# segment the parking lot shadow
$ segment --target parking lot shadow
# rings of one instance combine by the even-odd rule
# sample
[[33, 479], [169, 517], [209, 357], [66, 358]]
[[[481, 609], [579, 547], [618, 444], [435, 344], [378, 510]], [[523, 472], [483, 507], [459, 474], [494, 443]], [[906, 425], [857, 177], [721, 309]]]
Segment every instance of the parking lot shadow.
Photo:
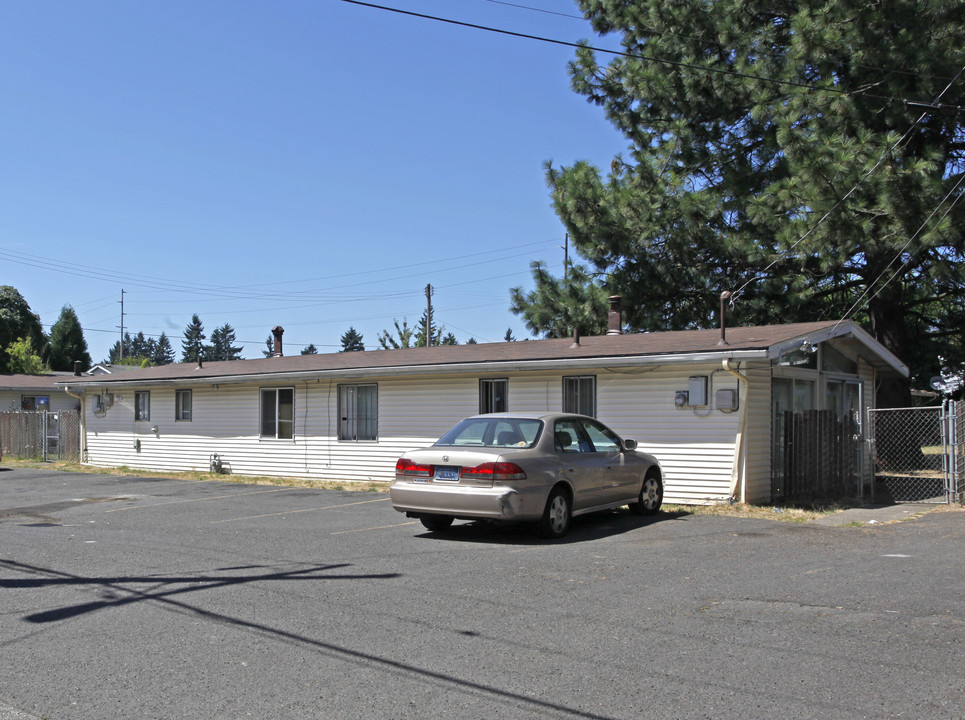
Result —
[[572, 519], [569, 532], [561, 539], [547, 539], [539, 537], [533, 523], [508, 523], [483, 520], [456, 523], [444, 531], [426, 531], [419, 536], [428, 539], [442, 539], [461, 542], [522, 545], [563, 544], [587, 542], [630, 532], [667, 520], [679, 517], [682, 513], [662, 511], [650, 516], [640, 516], [632, 514], [625, 507], [581, 516]]
[[[366, 579], [390, 579], [399, 577], [399, 573], [368, 574], [338, 573], [333, 572], [350, 566], [346, 564], [317, 565], [288, 570], [273, 570], [265, 566], [248, 566], [218, 569], [207, 575], [92, 576], [87, 577], [0, 558], [0, 567], [29, 575], [21, 578], [0, 578], [0, 589], [18, 589], [63, 586], [92, 586], [101, 588], [104, 599], [34, 613], [23, 617], [29, 623], [47, 623], [60, 621], [88, 613], [146, 601], [167, 601], [172, 597], [194, 592], [261, 582], [357, 580]], [[150, 590], [138, 590], [135, 585], [148, 585]], [[261, 568], [266, 572], [254, 572]]]

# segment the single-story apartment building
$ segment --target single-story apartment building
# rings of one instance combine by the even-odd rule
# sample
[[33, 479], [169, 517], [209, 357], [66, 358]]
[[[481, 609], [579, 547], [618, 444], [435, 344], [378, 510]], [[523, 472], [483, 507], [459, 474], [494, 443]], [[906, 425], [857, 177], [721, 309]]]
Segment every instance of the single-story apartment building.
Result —
[[206, 471], [214, 467], [236, 474], [350, 481], [391, 481], [399, 454], [431, 443], [462, 418], [485, 411], [573, 411], [596, 417], [658, 458], [664, 473], [666, 501], [675, 503], [768, 502], [773, 494], [772, 482], [780, 464], [784, 412], [826, 409], [855, 418], [860, 427], [874, 401], [874, 384], [887, 376], [907, 376], [908, 368], [855, 323], [830, 321], [714, 330], [622, 334], [617, 327], [605, 336], [293, 356], [283, 355], [281, 328], [276, 328], [273, 357], [228, 362], [166, 365], [124, 374], [68, 377], [56, 382], [64, 394], [82, 399], [83, 456], [90, 465], [168, 471]]
[[81, 405], [80, 399], [65, 394], [62, 388], [57, 385], [58, 380], [72, 379], [72, 374], [67, 372], [47, 374], [0, 374], [0, 412], [32, 412], [72, 410], [79, 410]]

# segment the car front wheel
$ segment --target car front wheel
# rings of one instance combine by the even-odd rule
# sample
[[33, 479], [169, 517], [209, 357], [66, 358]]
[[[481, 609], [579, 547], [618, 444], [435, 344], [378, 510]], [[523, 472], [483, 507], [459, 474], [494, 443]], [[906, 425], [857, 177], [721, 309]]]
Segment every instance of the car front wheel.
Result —
[[571, 512], [569, 496], [562, 488], [556, 488], [551, 493], [547, 501], [543, 516], [538, 526], [539, 534], [543, 537], [556, 539], [563, 536], [569, 528], [571, 517]]
[[430, 515], [419, 518], [424, 527], [429, 530], [435, 532], [439, 532], [447, 530], [452, 525], [454, 518], [450, 516], [440, 515]]
[[658, 473], [651, 472], [645, 477], [637, 502], [630, 503], [629, 507], [632, 512], [637, 515], [651, 515], [657, 513], [662, 505], [663, 493], [663, 487], [661, 478]]

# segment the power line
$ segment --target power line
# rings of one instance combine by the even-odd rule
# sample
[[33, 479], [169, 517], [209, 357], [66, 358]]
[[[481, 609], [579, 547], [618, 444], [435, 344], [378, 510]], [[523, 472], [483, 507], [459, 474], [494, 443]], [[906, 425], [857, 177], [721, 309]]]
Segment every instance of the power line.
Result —
[[507, 2], [503, 0], [485, 0], [488, 2], [495, 4], [517, 8], [545, 14], [568, 18], [582, 20], [586, 19], [581, 15], [576, 15], [555, 11], [548, 10], [515, 3]]
[[533, 242], [439, 259], [299, 280], [293, 279], [278, 283], [250, 286], [213, 286], [108, 270], [96, 267], [65, 263], [52, 259], [0, 248], [0, 257], [14, 263], [65, 274], [99, 280], [120, 282], [151, 290], [186, 292], [228, 300], [303, 300], [312, 295], [322, 298], [333, 296], [331, 291], [388, 281], [384, 279], [371, 280], [363, 283], [355, 282], [341, 286], [327, 287], [325, 292], [314, 289], [277, 293], [248, 291], [244, 288], [267, 287], [282, 284], [289, 286], [310, 282], [319, 282], [334, 278], [353, 277], [410, 270], [466, 259], [478, 258], [503, 253], [499, 257], [467, 264], [438, 268], [435, 272], [441, 272], [519, 257], [530, 254], [520, 249], [555, 244], [557, 240]]
[[[484, 0], [487, 2], [545, 14], [580, 20], [588, 20], [584, 16], [547, 10], [530, 6], [498, 0]], [[704, 36], [694, 35], [670, 31], [659, 32], [648, 27], [648, 32], [654, 35], [664, 37], [676, 37], [695, 41], [714, 47], [719, 47], [720, 43], [717, 39]], [[866, 65], [856, 64], [852, 66], [864, 70], [872, 70], [892, 74], [899, 74], [911, 77], [923, 77], [922, 73], [900, 69]], [[779, 54], [762, 52], [760, 55], [773, 58], [780, 58]], [[948, 77], [936, 75], [929, 76], [939, 80], [948, 80]]]
[[[731, 302], [733, 303], [746, 287], [753, 282], [766, 276], [769, 270], [789, 256], [792, 251], [802, 243], [840, 207], [844, 204], [866, 179], [871, 176], [892, 153], [904, 145], [911, 137], [913, 130], [926, 118], [926, 113], [922, 113], [896, 142], [881, 153], [875, 165], [862, 176], [841, 199], [837, 201], [834, 205], [795, 242], [764, 268], [760, 273], [748, 280], [733, 293]], [[940, 99], [965, 72], [964, 65], [939, 94], [936, 100]], [[905, 245], [899, 253], [903, 252], [921, 230], [920, 228], [915, 234]], [[846, 313], [845, 318], [854, 309], [853, 308]], [[924, 223], [932, 217], [937, 208]], [[938, 207], [945, 202], [944, 198]]]
[[932, 104], [921, 101], [880, 95], [861, 91], [852, 91], [831, 86], [818, 86], [800, 81], [776, 79], [727, 69], [698, 65], [670, 59], [592, 46], [585, 42], [568, 41], [462, 21], [356, 0], [340, 0], [346, 3], [407, 16], [514, 37], [579, 49], [585, 49], [600, 53], [663, 64], [673, 67], [714, 74], [748, 79], [771, 84], [815, 91], [823, 91], [846, 96], [857, 96], [889, 102], [898, 102], [908, 105], [961, 113], [965, 111], [961, 106]]
[[[870, 291], [886, 274], [894, 263], [899, 260], [912, 242], [921, 234], [940, 208], [965, 182], [965, 174], [963, 174], [955, 185], [940, 202], [898, 252], [876, 279], [868, 285], [855, 302], [838, 322], [835, 328], [847, 319], [862, 303], [865, 297]], [[904, 267], [908, 265], [908, 259], [898, 266], [888, 279], [868, 299], [868, 303], [879, 295], [884, 289], [889, 284], [899, 275]], [[958, 194], [952, 201], [939, 219], [932, 231], [934, 231], [962, 198], [963, 194]]]

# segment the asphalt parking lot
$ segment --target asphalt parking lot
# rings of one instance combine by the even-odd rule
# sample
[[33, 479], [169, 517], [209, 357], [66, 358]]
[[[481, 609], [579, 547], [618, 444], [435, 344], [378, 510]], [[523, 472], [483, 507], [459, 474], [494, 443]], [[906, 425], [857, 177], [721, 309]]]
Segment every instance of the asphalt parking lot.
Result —
[[965, 697], [965, 512], [937, 510], [906, 522], [860, 527], [841, 527], [676, 513], [641, 519], [623, 511], [579, 520], [563, 543], [540, 541], [525, 528], [460, 524], [439, 536], [392, 510], [387, 495], [155, 478], [129, 478], [0, 467], [0, 720], [131, 718], [805, 718], [962, 718]]

